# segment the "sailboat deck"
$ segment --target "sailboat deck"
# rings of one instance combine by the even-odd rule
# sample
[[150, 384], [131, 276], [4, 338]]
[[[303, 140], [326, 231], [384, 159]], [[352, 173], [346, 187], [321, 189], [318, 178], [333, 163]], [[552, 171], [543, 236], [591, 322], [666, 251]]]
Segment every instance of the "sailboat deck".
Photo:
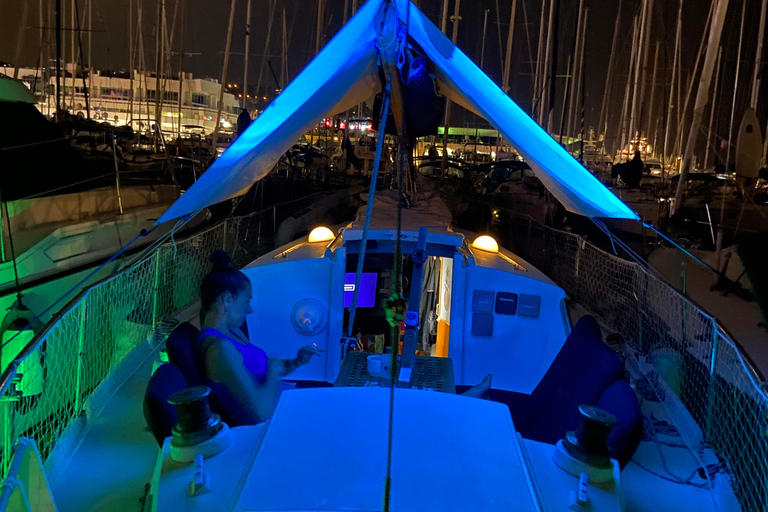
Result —
[[147, 352], [146, 356], [99, 412], [89, 419], [83, 438], [68, 460], [61, 460], [61, 466], [48, 473], [56, 478], [49, 483], [59, 512], [91, 511], [136, 512], [143, 510], [142, 502], [152, 475], [159, 448], [144, 419], [142, 408], [143, 396], [155, 362], [158, 358], [161, 346]]
[[[100, 411], [90, 418], [82, 436], [68, 460], [58, 460], [51, 487], [57, 507], [61, 512], [92, 511], [136, 512], [143, 509], [143, 503], [157, 458], [159, 447], [145, 423], [142, 411], [142, 401], [147, 382], [158, 359], [162, 345], [150, 349], [146, 343], [135, 350], [141, 354], [126, 358], [128, 364], [139, 358], [140, 362], [122, 383], [117, 383], [117, 390]], [[658, 402], [645, 399], [642, 403], [643, 415], [659, 430], [654, 437], [645, 437], [630, 462], [620, 474], [626, 512], [695, 510], [700, 511], [739, 510], [728, 479], [722, 471], [714, 477], [715, 488], [711, 491], [705, 487], [706, 481], [700, 477], [698, 470], [703, 465], [717, 465], [718, 459], [711, 450], [701, 450], [696, 454], [681, 444], [679, 434], [673, 429], [661, 429], [670, 419], [664, 406]], [[648, 469], [666, 467], [667, 475]], [[689, 484], [675, 483], [674, 478], [690, 480]]]

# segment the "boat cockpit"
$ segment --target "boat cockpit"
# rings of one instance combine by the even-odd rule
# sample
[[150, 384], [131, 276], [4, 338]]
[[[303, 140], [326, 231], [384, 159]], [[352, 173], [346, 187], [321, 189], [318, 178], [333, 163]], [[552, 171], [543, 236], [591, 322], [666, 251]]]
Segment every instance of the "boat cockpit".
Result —
[[[574, 342], [562, 290], [530, 264], [498, 246], [493, 239], [455, 231], [433, 214], [440, 201], [426, 201], [425, 210], [403, 212], [401, 231], [389, 228], [390, 204], [386, 195], [376, 198], [368, 230], [363, 217], [336, 232], [319, 227], [308, 236], [265, 255], [243, 269], [253, 288], [252, 312], [247, 321], [250, 337], [273, 358], [287, 358], [309, 343], [323, 350], [320, 356], [288, 377], [299, 389], [284, 391], [272, 418], [264, 424], [227, 429], [225, 446], [207, 451], [213, 439], [192, 450], [206, 455], [205, 461], [179, 453], [177, 434], [184, 429], [182, 412], [173, 435], [163, 445], [153, 479], [153, 511], [225, 503], [233, 510], [376, 510], [383, 495], [391, 510], [568, 510], [621, 511], [619, 460], [627, 458], [624, 440], [608, 448], [607, 433], [617, 420], [609, 413], [593, 408], [606, 390], [622, 380], [588, 364], [579, 369], [605, 377], [584, 376], [588, 384], [570, 382], [578, 391], [567, 397], [559, 378], [572, 379], [577, 372], [567, 369], [570, 361], [598, 356], [598, 365], [608, 360], [603, 350], [611, 351], [590, 328], [576, 327]], [[398, 336], [387, 303], [398, 275], [402, 275], [402, 294], [408, 305], [418, 304], [417, 356], [411, 372], [404, 374], [408, 350], [408, 335]], [[568, 428], [575, 437], [579, 421], [602, 429], [603, 459], [574, 458], [569, 450], [580, 441], [562, 441]], [[457, 394], [493, 374], [493, 401]], [[398, 366], [393, 383], [370, 359]], [[201, 473], [197, 493], [181, 484]], [[397, 357], [383, 353], [401, 338]], [[222, 482], [216, 489], [205, 480], [215, 476]], [[358, 266], [362, 245], [366, 245], [364, 263]], [[574, 414], [559, 414], [557, 407], [565, 407]], [[380, 477], [391, 474], [391, 486]], [[399, 329], [407, 332], [408, 318]]]

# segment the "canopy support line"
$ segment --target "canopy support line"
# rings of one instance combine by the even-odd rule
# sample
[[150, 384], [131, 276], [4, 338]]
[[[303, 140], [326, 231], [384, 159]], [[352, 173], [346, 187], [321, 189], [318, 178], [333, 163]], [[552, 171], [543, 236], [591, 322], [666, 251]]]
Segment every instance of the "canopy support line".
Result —
[[705, 268], [709, 270], [717, 276], [725, 279], [725, 275], [718, 270], [712, 267], [702, 260], [691, 253], [669, 237], [656, 228], [651, 224], [643, 222], [643, 226], [655, 232], [665, 240], [670, 243], [678, 249], [682, 251], [685, 255], [689, 257], [701, 265]]
[[385, 137], [385, 133], [387, 114], [389, 107], [391, 88], [391, 77], [387, 82], [383, 97], [381, 115], [374, 164], [372, 172], [366, 208], [366, 213], [358, 258], [352, 302], [349, 309], [349, 321], [347, 329], [347, 338], [352, 338], [355, 317], [359, 296], [359, 292], [364, 262], [367, 246], [368, 235], [378, 175], [383, 148], [383, 142]]

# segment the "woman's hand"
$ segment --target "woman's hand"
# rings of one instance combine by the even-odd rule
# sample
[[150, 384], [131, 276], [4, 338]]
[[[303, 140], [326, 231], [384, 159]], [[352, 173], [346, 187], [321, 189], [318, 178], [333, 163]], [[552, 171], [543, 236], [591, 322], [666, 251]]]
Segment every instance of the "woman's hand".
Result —
[[315, 345], [307, 345], [300, 348], [295, 359], [293, 364], [297, 367], [302, 366], [310, 362], [313, 356], [317, 355], [319, 357], [324, 350], [320, 349]]

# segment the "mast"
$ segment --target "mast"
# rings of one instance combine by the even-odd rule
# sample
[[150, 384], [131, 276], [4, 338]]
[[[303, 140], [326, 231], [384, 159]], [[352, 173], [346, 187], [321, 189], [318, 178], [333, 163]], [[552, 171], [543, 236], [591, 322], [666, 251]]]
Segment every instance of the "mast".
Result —
[[[499, 5], [499, 0], [495, 0], [496, 22], [498, 40], [498, 44], [500, 63], [500, 71], [503, 77], [504, 69], [504, 52], [502, 40], [501, 25], [501, 19]], [[448, 4], [449, 0], [444, 0], [444, 4]], [[444, 31], [443, 32], [447, 34], [448, 34]]]
[[[650, 139], [651, 134], [654, 130], [654, 121], [653, 114], [656, 84], [658, 61], [660, 48], [661, 44], [657, 41], [654, 59], [654, 63], [651, 83], [649, 88], [651, 89], [648, 113], [648, 120], [647, 137]], [[654, 141], [654, 150], [655, 148], [655, 139]], [[646, 155], [647, 153], [647, 144], [646, 146]]]
[[571, 64], [572, 64], [572, 55], [568, 55], [566, 69], [566, 79], [561, 110], [561, 114], [558, 141], [560, 145], [563, 145], [563, 134], [565, 130], [566, 118], [566, 111], [568, 107], [568, 97], [574, 74]]
[[728, 168], [730, 163], [734, 118], [736, 102], [740, 71], [741, 57], [746, 6], [746, 2], [743, 2], [742, 7], [742, 12], [739, 37], [739, 41], [737, 53], [737, 59], [732, 99], [732, 104], [729, 127], [728, 140], [728, 144], [726, 156], [726, 171]]
[[553, 38], [552, 52], [550, 73], [550, 86], [549, 95], [548, 118], [547, 128], [549, 133], [552, 133], [554, 118], [554, 112], [556, 88], [556, 81], [558, 50], [557, 42], [559, 41], [558, 35], [559, 29], [560, 0], [553, 0], [554, 8]]
[[19, 33], [15, 52], [14, 63], [13, 79], [18, 79], [19, 68], [19, 64], [21, 49], [25, 40], [25, 27], [27, 26], [29, 2], [25, 1], [23, 4], [22, 18], [22, 22], [19, 28]]
[[[550, 61], [550, 57], [552, 53], [552, 42], [553, 24], [555, 16], [556, 0], [550, 0], [550, 7], [547, 32], [547, 37], [544, 58], [544, 65], [542, 69], [542, 81], [540, 84], [540, 89], [541, 95], [539, 103], [544, 104], [543, 98], [550, 82], [554, 80], [554, 77], [551, 71]], [[538, 121], [541, 126], [544, 126], [545, 113], [549, 110], [541, 105], [539, 112], [539, 119]]]
[[155, 79], [155, 129], [159, 132], [160, 128], [161, 108], [161, 96], [160, 77], [162, 73], [163, 53], [164, 42], [163, 29], [164, 5], [166, 0], [157, 0], [158, 7], [156, 25], [156, 63], [155, 70], [156, 74]]
[[284, 7], [282, 10], [282, 41], [281, 50], [282, 54], [281, 79], [281, 89], [284, 89], [287, 85], [288, 79], [287, 56], [288, 47], [287, 36], [286, 11]]
[[76, 23], [75, 19], [76, 13], [76, 9], [75, 0], [71, 0], [70, 16], [71, 20], [70, 27], [70, 63], [72, 67], [71, 78], [71, 99], [70, 108], [73, 115], [75, 114], [75, 93], [77, 69], [78, 68], [76, 55], [75, 32]]
[[482, 70], [484, 66], [484, 56], [487, 27], [488, 16], [490, 9], [485, 9], [484, 13], [484, 17], [482, 35], [481, 47], [480, 62], [480, 69]]
[[447, 27], [449, 7], [450, 0], [442, 0], [441, 15], [441, 32], [447, 35]]
[[[584, 20], [582, 30], [582, 40], [580, 44], [580, 57], [579, 55], [580, 64], [578, 71], [577, 81], [575, 84], [577, 88], [575, 99], [577, 103], [580, 103], [581, 121], [581, 128], [579, 131], [579, 136], [581, 140], [581, 154], [582, 158], [580, 160], [583, 164], [583, 147], [584, 125], [584, 98], [585, 58], [586, 35], [588, 23], [588, 8], [584, 8]], [[574, 132], [576, 128], [576, 116], [574, 116]], [[579, 112], [579, 110], [575, 110], [575, 112]]]
[[236, 0], [231, 0], [231, 5], [225, 49], [224, 60], [222, 70], [220, 87], [214, 131], [212, 138], [212, 149], [215, 158], [217, 154], [217, 145], [221, 121], [221, 117], [223, 106], [224, 93], [226, 81], [228, 64], [229, 60], [234, 19], [235, 14]]
[[243, 86], [242, 91], [243, 97], [242, 108], [247, 110], [247, 103], [248, 93], [247, 95], [249, 56], [250, 30], [251, 16], [251, 0], [247, 0], [246, 19], [245, 41], [244, 56]]
[[85, 97], [86, 100], [87, 116], [90, 120], [90, 105], [87, 97], [92, 94], [93, 89], [92, 82], [93, 84], [92, 77], [93, 74], [92, 59], [92, 6], [93, 0], [88, 0], [88, 62], [87, 60], [88, 68], [88, 85]]
[[[447, 152], [447, 142], [450, 124], [451, 107], [452, 103], [450, 99], [446, 99], [446, 103], [443, 142], [443, 149], [441, 163], [441, 178], [444, 177], [447, 166], [448, 153]], [[458, 26], [461, 19], [459, 15], [460, 11], [460, 6], [461, 0], [455, 0], [453, 20], [452, 41], [455, 46], [458, 35]], [[448, 3], [448, 0], [446, 0], [444, 5]]]
[[629, 123], [628, 136], [630, 144], [635, 135], [636, 114], [638, 109], [639, 87], [639, 79], [641, 72], [641, 60], [644, 53], [644, 46], [645, 34], [647, 31], [647, 17], [649, 0], [643, 0], [640, 19], [637, 53], [634, 63], [633, 86], [632, 98], [631, 102]]
[[139, 114], [141, 119], [141, 111], [142, 103], [145, 107], [147, 124], [149, 121], [149, 106], [146, 97], [148, 88], [146, 68], [146, 59], [143, 40], [143, 0], [137, 0], [137, 46], [139, 50], [139, 68], [141, 73], [141, 77], [139, 81]]
[[603, 131], [604, 139], [607, 132], [608, 116], [608, 107], [611, 90], [614, 64], [620, 26], [620, 18], [621, 14], [622, 0], [619, 0], [617, 16], [615, 22], [613, 38], [611, 48], [604, 92], [601, 107], [598, 129]]
[[180, 137], [182, 129], [182, 117], [183, 97], [184, 79], [185, 77], [183, 63], [184, 62], [185, 46], [186, 0], [181, 0], [182, 4], [181, 7], [180, 28], [179, 67], [178, 78], [179, 76], [178, 97], [178, 132]]
[[[695, 63], [688, 82], [685, 99], [682, 106], [682, 111], [678, 104], [678, 117], [677, 138], [674, 152], [677, 156], [681, 150], [684, 136], [683, 129], [684, 122], [688, 112], [688, 107], [690, 103], [690, 98], [692, 94], [694, 81], [693, 80], [697, 73], [705, 45], [708, 38], [707, 29], [711, 30], [712, 26], [713, 16], [718, 0], [712, 0], [708, 16], [702, 36]], [[678, 89], [682, 86], [682, 60], [681, 56], [682, 52], [682, 48], [678, 46], [678, 57], [679, 61], [678, 74]], [[678, 102], [681, 98], [680, 91], [678, 90]]]
[[[82, 84], [84, 95], [85, 107], [87, 115], [87, 119], [90, 119], [89, 90], [88, 83], [84, 74], [85, 67], [82, 44], [80, 20], [79, 12], [75, 9], [77, 37], [78, 61], [80, 63]], [[73, 99], [74, 97], [74, 89], [73, 91]]]
[[505, 61], [503, 73], [503, 81], [502, 90], [507, 94], [509, 94], [509, 81], [511, 66], [511, 60], [512, 46], [514, 34], [516, 10], [517, 0], [512, 0], [510, 19], [508, 31], [505, 57]]
[[621, 136], [619, 148], [619, 159], [621, 162], [624, 147], [627, 141], [627, 117], [631, 92], [632, 79], [633, 79], [632, 71], [637, 55], [636, 49], [639, 27], [639, 20], [638, 15], [635, 15], [633, 19], [633, 26], [632, 47], [629, 64], [627, 81], [625, 88], [621, 117]]
[[[638, 110], [637, 128], [639, 133], [642, 124], [642, 115], [645, 96], [647, 71], [648, 65], [648, 59], [650, 44], [650, 36], [653, 23], [653, 14], [654, 0], [648, 0], [648, 3], [646, 15], [643, 48], [643, 55], [642, 72], [639, 86], [640, 88], [638, 104], [637, 106]], [[644, 135], [647, 135], [645, 136], [649, 137], [649, 133]]]
[[766, 17], [766, 9], [768, 6], [768, 0], [763, 0], [762, 2], [759, 23], [759, 29], [757, 41], [757, 48], [755, 58], [752, 81], [752, 85], [750, 107], [756, 110], [758, 102], [759, 88], [760, 79], [759, 79], [761, 64], [763, 48]]
[[584, 142], [585, 128], [585, 102], [586, 88], [585, 84], [586, 50], [586, 29], [588, 25], [588, 8], [585, 9], [584, 24], [584, 40], [582, 43], [582, 53], [581, 57], [582, 65], [582, 70], [580, 74], [580, 79], [579, 88], [580, 92], [581, 114], [580, 145], [580, 155], [579, 162], [583, 165]]
[[129, 73], [130, 85], [129, 110], [127, 120], [128, 124], [132, 126], [134, 105], [134, 78], [135, 70], [134, 51], [133, 18], [133, 0], [129, 0], [128, 30], [129, 52]]
[[711, 107], [709, 125], [707, 133], [707, 142], [705, 146], [705, 155], [703, 165], [704, 169], [708, 169], [708, 164], [710, 148], [710, 141], [712, 137], [712, 128], [715, 115], [717, 100], [717, 95], [719, 80], [721, 63], [722, 45], [718, 49], [718, 51], [715, 72], [714, 89]]
[[60, 121], [61, 109], [61, 18], [62, 0], [56, 0], [55, 5], [55, 24], [56, 40], [55, 44], [56, 60], [56, 66], [55, 73], [56, 77], [55, 88], [56, 102], [55, 119]]
[[534, 78], [534, 87], [532, 101], [532, 117], [539, 113], [540, 109], [540, 99], [541, 95], [542, 79], [544, 40], [545, 17], [547, 0], [542, 0], [540, 18], [539, 34], [537, 44], [537, 51], [536, 70]]
[[[44, 68], [45, 72], [42, 84], [46, 92], [51, 81], [52, 75], [51, 65], [53, 60], [52, 54], [53, 38], [55, 38], [55, 28], [53, 35], [50, 29], [55, 26], [53, 11], [54, 13], [53, 1], [44, 2], [41, 0], [41, 7], [44, 3], [44, 19], [41, 19], [41, 31], [44, 35], [45, 41], [45, 64]], [[45, 92], [47, 116], [51, 116], [52, 108], [51, 103], [51, 95]], [[49, 30], [42, 28], [47, 26]]]
[[[268, 60], [269, 51], [271, 39], [271, 34], [276, 8], [277, 0], [272, 0], [269, 5], [269, 13], [268, 28], [264, 48], [259, 75], [256, 92], [257, 96], [260, 94], [261, 87], [264, 69], [265, 60]], [[317, 27], [320, 27], [319, 23]]]
[[577, 133], [578, 122], [577, 118], [579, 110], [578, 108], [581, 96], [584, 71], [586, 37], [588, 17], [587, 8], [585, 8], [580, 19], [581, 23], [581, 32], [578, 41], [578, 53], [576, 57], [578, 60], [578, 66], [574, 67], [575, 73], [575, 82], [572, 90], [575, 94], [573, 97], [573, 101], [571, 109], [573, 113], [571, 120], [572, 124], [569, 128], [569, 133]]
[[[40, 78], [40, 84], [45, 84], [45, 80], [48, 78], [49, 52], [44, 21], [44, 4], [43, 0], [39, 0], [39, 34], [42, 59], [42, 70]], [[47, 88], [43, 85], [42, 89], [44, 96], [46, 99], [46, 106], [48, 105], [47, 96], [48, 98]], [[36, 80], [33, 89], [33, 93], [37, 93], [38, 81]]]
[[324, 0], [317, 0], [317, 18], [316, 39], [315, 54], [319, 53], [322, 46], [323, 35], [324, 5]]
[[577, 14], [577, 20], [576, 31], [573, 38], [573, 54], [571, 76], [571, 83], [569, 96], [568, 100], [569, 104], [567, 120], [565, 127], [566, 133], [573, 133], [572, 129], [575, 106], [577, 102], [575, 93], [577, 88], [576, 83], [578, 71], [580, 64], [582, 35], [584, 6], [584, 0], [579, 0], [579, 4]]
[[693, 112], [693, 118], [690, 129], [677, 189], [675, 196], [674, 208], [679, 211], [679, 207], [683, 198], [685, 185], [685, 178], [691, 166], [696, 139], [703, 115], [703, 111], [707, 104], [709, 87], [712, 75], [716, 53], [716, 49], [719, 45], [729, 0], [718, 0], [717, 6], [713, 15], [710, 29], [708, 47], [702, 70], [696, 101]]

